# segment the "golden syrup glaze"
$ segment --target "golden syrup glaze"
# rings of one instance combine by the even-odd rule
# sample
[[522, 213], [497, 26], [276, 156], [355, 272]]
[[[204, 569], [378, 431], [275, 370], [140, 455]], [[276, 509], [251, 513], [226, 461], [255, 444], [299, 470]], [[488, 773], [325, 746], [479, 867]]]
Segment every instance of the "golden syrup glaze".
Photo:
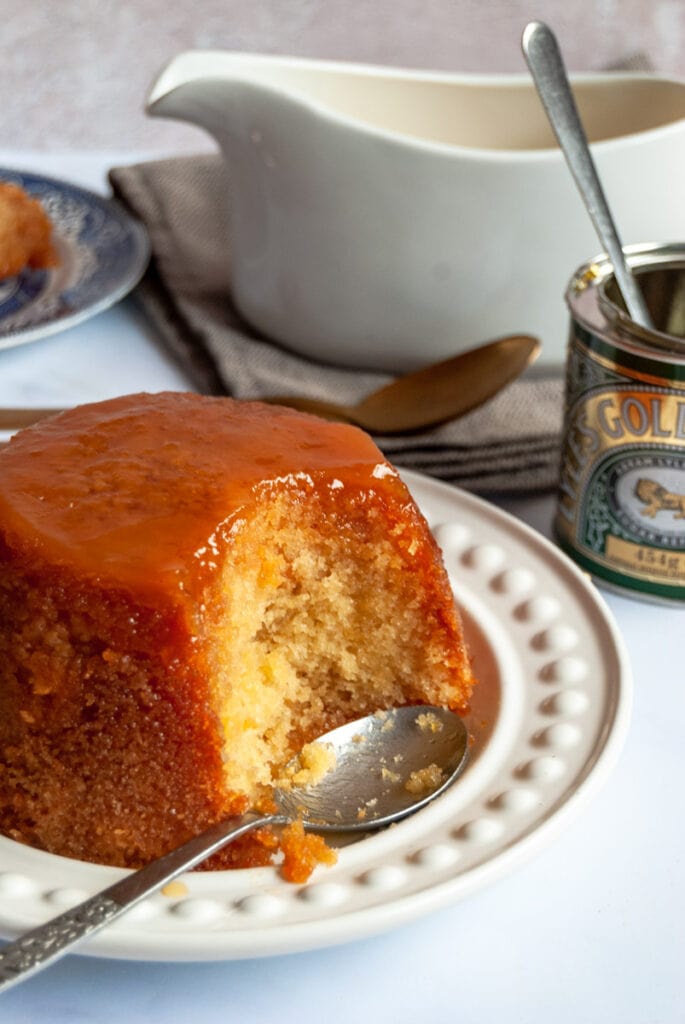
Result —
[[[129, 396], [72, 410], [20, 433], [0, 455], [0, 648], [5, 640], [0, 666], [0, 757], [7, 756], [11, 771], [0, 771], [0, 830], [32, 845], [66, 856], [136, 868], [183, 842], [213, 822], [248, 808], [248, 796], [226, 786], [223, 757], [225, 737], [217, 722], [212, 631], [222, 606], [214, 565], [220, 566], [241, 526], [254, 516], [262, 499], [292, 489], [292, 515], [313, 498], [316, 520], [335, 534], [341, 529], [363, 564], [367, 538], [391, 538], [393, 562], [409, 568], [401, 593], [419, 594], [427, 622], [421, 647], [435, 639], [450, 671], [469, 677], [468, 657], [436, 544], [402, 481], [364, 432], [273, 406], [173, 393]], [[260, 866], [271, 862], [278, 838], [265, 830], [234, 843], [202, 866], [206, 869]], [[295, 832], [286, 839], [284, 869], [301, 881], [315, 863], [331, 854]], [[262, 548], [253, 549], [247, 540], [244, 557], [262, 558]]]
[[215, 559], [249, 509], [268, 489], [311, 488], [333, 501], [340, 487], [385, 494], [396, 508], [411, 502], [403, 483], [368, 436], [356, 428], [262, 403], [169, 392], [131, 395], [79, 407], [43, 421], [18, 433], [0, 454], [0, 529], [9, 548], [17, 554], [79, 572], [108, 585], [166, 596], [175, 604], [182, 594], [196, 594], [216, 566]]

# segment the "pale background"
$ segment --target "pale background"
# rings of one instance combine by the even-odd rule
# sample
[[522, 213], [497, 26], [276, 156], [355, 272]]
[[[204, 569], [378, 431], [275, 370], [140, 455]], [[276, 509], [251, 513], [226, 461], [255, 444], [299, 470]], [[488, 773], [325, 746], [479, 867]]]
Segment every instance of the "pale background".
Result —
[[557, 32], [571, 70], [603, 69], [637, 54], [647, 58], [657, 72], [685, 78], [685, 0], [463, 0], [135, 0], [0, 0], [0, 93], [3, 97], [0, 146], [26, 150], [103, 149], [189, 150], [209, 144], [197, 129], [145, 119], [142, 109], [146, 92], [157, 71], [174, 54], [188, 48], [217, 48], [362, 61], [419, 68], [464, 71], [525, 71], [518, 44], [524, 23], [535, 18], [548, 21]]

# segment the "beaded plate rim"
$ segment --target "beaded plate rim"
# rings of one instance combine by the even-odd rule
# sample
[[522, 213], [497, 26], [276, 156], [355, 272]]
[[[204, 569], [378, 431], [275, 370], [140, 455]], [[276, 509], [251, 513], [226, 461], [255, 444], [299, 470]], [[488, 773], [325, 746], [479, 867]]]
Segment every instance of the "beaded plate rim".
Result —
[[140, 281], [150, 259], [150, 243], [146, 229], [117, 201], [73, 183], [29, 171], [1, 167], [0, 181], [17, 184], [33, 197], [40, 199], [53, 223], [53, 236], [60, 260], [58, 268], [39, 271], [25, 270], [18, 275], [0, 282], [0, 350], [40, 340], [72, 327], [109, 308], [128, 294]]
[[[424, 810], [400, 824], [342, 849], [336, 867], [318, 869], [307, 886], [288, 885], [273, 868], [185, 875], [175, 896], [153, 896], [77, 950], [96, 957], [167, 961], [228, 960], [309, 950], [373, 935], [454, 902], [505, 875], [556, 837], [605, 781], [622, 749], [630, 718], [632, 679], [624, 644], [598, 591], [568, 558], [537, 532], [488, 502], [448, 485], [412, 472], [402, 473], [440, 544], [478, 665], [488, 676], [480, 698], [475, 699], [469, 723], [474, 735], [474, 757], [458, 784]], [[0, 837], [0, 935], [14, 936], [90, 896], [123, 875], [124, 871], [55, 857]]]

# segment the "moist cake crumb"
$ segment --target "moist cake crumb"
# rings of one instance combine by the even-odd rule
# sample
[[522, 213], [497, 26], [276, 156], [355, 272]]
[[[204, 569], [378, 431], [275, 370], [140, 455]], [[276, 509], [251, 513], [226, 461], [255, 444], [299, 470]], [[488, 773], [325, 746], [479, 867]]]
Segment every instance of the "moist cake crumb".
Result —
[[417, 795], [432, 792], [440, 786], [444, 779], [442, 771], [437, 764], [432, 764], [412, 772], [405, 782], [404, 790]]
[[323, 777], [336, 766], [336, 752], [330, 743], [315, 741], [304, 746], [295, 760], [286, 766], [285, 771], [279, 775], [275, 781], [275, 785], [282, 789], [287, 790], [293, 787], [300, 788], [311, 787], [320, 782]]
[[423, 732], [428, 731], [435, 733], [440, 732], [443, 728], [443, 722], [436, 716], [434, 712], [425, 712], [418, 715], [416, 719], [417, 725]]
[[285, 880], [298, 884], [306, 882], [314, 869], [319, 864], [331, 866], [337, 862], [337, 854], [329, 847], [321, 836], [306, 832], [302, 822], [298, 820], [287, 826], [283, 829], [280, 839], [280, 847], [283, 854], [283, 862], [281, 866], [281, 873]]
[[[0, 829], [18, 841], [67, 857], [130, 868], [141, 867], [227, 816], [270, 806], [274, 780], [298, 751], [332, 729], [385, 708], [418, 704], [465, 708], [473, 682], [460, 619], [436, 543], [405, 485], [368, 436], [355, 428], [264, 404], [178, 393], [124, 396], [50, 417], [16, 435], [0, 453]], [[274, 862], [280, 840], [274, 831], [262, 829], [227, 846], [202, 869], [263, 866]], [[297, 842], [289, 832], [289, 874], [296, 850], [321, 852], [321, 843]]]
[[188, 895], [188, 887], [181, 880], [173, 880], [161, 889], [161, 894], [168, 898], [181, 898]]

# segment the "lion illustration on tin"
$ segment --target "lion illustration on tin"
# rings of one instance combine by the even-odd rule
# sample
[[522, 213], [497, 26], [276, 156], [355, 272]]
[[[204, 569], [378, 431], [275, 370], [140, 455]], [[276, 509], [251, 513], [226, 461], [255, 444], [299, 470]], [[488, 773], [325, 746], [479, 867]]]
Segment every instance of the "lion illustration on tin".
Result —
[[635, 495], [646, 507], [640, 511], [642, 515], [654, 519], [659, 511], [670, 511], [674, 513], [673, 519], [685, 519], [685, 495], [668, 491], [664, 486], [649, 478], [642, 478], [637, 481], [635, 488]]

